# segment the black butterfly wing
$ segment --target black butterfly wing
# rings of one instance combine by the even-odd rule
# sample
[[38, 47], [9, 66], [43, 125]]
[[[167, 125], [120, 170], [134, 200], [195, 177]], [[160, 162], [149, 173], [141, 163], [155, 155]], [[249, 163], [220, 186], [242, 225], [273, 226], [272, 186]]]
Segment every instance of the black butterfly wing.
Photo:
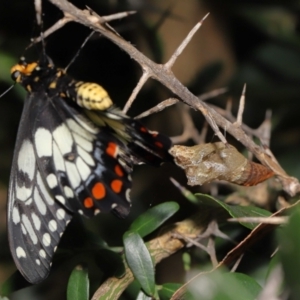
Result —
[[16, 144], [10, 180], [8, 206], [8, 233], [11, 252], [18, 269], [27, 280], [32, 283], [37, 283], [46, 278], [50, 270], [52, 258], [61, 237], [74, 212], [78, 212], [89, 217], [94, 215], [101, 211], [111, 211], [122, 217], [128, 215], [130, 206], [129, 195], [131, 184], [130, 178], [127, 173], [131, 170], [130, 162], [124, 162], [119, 154], [125, 151], [123, 144], [107, 131], [96, 127], [82, 114], [80, 109], [66, 103], [64, 99], [57, 96], [50, 98], [42, 91], [28, 95], [24, 107], [20, 123]]
[[37, 156], [32, 133], [34, 125], [34, 121], [37, 116], [45, 98], [44, 94], [39, 95], [31, 94], [26, 99], [20, 123], [15, 149], [10, 179], [8, 201], [8, 234], [11, 252], [18, 269], [27, 280], [32, 283], [37, 283], [44, 279], [48, 275], [50, 268], [53, 255], [61, 235], [65, 229], [68, 222], [71, 218], [71, 213], [54, 200], [48, 187], [43, 177], [37, 161]]

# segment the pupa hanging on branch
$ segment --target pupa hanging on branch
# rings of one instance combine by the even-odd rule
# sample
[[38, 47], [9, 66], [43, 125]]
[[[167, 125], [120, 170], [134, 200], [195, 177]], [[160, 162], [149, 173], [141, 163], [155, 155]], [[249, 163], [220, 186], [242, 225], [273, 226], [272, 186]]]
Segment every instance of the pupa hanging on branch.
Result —
[[174, 157], [176, 164], [182, 168], [185, 172], [188, 180], [188, 185], [202, 185], [210, 182], [214, 180], [224, 180], [233, 183], [245, 186], [253, 186], [273, 176], [274, 172], [267, 167], [257, 163], [252, 162], [247, 159], [234, 147], [228, 144], [226, 145], [221, 142], [198, 145], [191, 147], [176, 145], [171, 148], [170, 152]]

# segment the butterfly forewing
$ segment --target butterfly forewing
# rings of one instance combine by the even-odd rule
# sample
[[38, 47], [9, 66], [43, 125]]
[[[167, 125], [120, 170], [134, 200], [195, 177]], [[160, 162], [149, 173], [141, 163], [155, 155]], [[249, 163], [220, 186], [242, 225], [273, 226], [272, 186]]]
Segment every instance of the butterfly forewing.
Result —
[[53, 255], [63, 232], [73, 213], [78, 212], [88, 217], [92, 216], [101, 211], [107, 212], [112, 211], [122, 217], [128, 215], [130, 206], [129, 195], [131, 184], [129, 176], [118, 160], [118, 149], [122, 148], [122, 144], [118, 140], [97, 128], [73, 107], [66, 104], [64, 99], [57, 97], [49, 98], [43, 92], [30, 94], [26, 100], [20, 124], [14, 157], [10, 183], [8, 215], [8, 226], [11, 251], [18, 268], [27, 280], [32, 283], [36, 283], [42, 280], [48, 275]]
[[38, 99], [36, 94], [31, 94], [26, 99], [20, 123], [14, 156], [9, 189], [8, 214], [8, 233], [11, 250], [13, 257], [18, 268], [23, 275], [30, 283], [38, 283], [48, 275], [53, 255], [62, 233], [71, 217], [70, 213], [62, 206], [54, 200], [50, 190], [42, 175], [41, 170], [39, 166], [33, 134], [34, 130], [34, 121], [45, 99], [45, 95], [40, 94]]

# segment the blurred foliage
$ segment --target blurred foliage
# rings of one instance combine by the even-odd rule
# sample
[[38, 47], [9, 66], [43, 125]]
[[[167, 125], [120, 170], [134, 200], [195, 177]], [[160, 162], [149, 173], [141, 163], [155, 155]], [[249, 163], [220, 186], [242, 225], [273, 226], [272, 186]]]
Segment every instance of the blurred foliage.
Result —
[[[210, 16], [198, 33], [211, 47], [192, 41], [188, 47], [193, 47], [195, 55], [181, 58], [176, 64], [176, 76], [184, 74], [189, 65], [196, 64], [192, 78], [186, 85], [197, 95], [216, 87], [229, 86], [229, 94], [212, 101], [223, 107], [230, 95], [234, 100], [235, 111], [243, 84], [247, 82], [246, 107], [243, 122], [254, 128], [260, 125], [268, 108], [272, 110], [272, 131], [271, 148], [288, 173], [300, 179], [300, 168], [298, 162], [300, 139], [299, 113], [300, 109], [300, 35], [299, 31], [300, 1], [292, 0], [244, 0], [195, 0], [189, 1], [190, 11], [199, 12], [198, 21], [209, 11]], [[146, 166], [137, 167], [133, 175], [134, 187], [132, 191], [133, 207], [130, 216], [125, 220], [119, 220], [110, 215], [102, 215], [90, 220], [76, 218], [70, 225], [64, 235], [49, 278], [39, 285], [17, 291], [28, 284], [16, 272], [5, 284], [6, 292], [15, 291], [10, 299], [66, 299], [68, 283], [72, 286], [72, 280], [82, 280], [83, 289], [90, 288], [91, 296], [102, 280], [111, 275], [121, 276], [124, 270], [119, 253], [122, 245], [122, 236], [136, 218], [150, 207], [166, 201], [177, 201], [181, 208], [168, 222], [175, 222], [191, 215], [198, 207], [186, 200], [174, 187], [169, 180], [170, 175], [183, 184], [187, 182], [179, 168], [171, 165], [165, 165], [159, 169]], [[183, 0], [169, 1], [162, 7], [159, 0], [102, 0], [75, 0], [71, 2], [81, 8], [90, 7], [102, 16], [126, 10], [137, 10], [136, 14], [127, 18], [112, 22], [112, 26], [125, 38], [156, 62], [164, 62], [167, 45], [171, 44], [171, 40], [190, 19], [189, 15], [180, 14]], [[102, 37], [96, 34], [81, 51], [79, 56], [69, 70], [70, 75], [77, 79], [102, 83], [118, 106], [122, 107], [141, 75], [140, 67], [123, 51]], [[235, 275], [224, 270], [194, 280], [190, 297], [196, 300], [201, 293], [201, 299], [255, 299], [268, 278], [271, 263], [270, 255], [274, 249], [274, 237], [272, 233], [248, 250]], [[13, 0], [1, 0], [0, 8], [0, 93], [4, 92], [12, 83], [10, 79], [10, 68], [23, 55], [32, 59], [37, 59], [41, 50], [40, 44], [25, 51], [31, 38], [40, 34], [36, 25], [33, 1]], [[0, 99], [0, 180], [2, 193], [7, 187], [15, 139], [25, 94], [18, 86]], [[58, 66], [65, 67], [79, 49], [90, 30], [72, 22], [46, 39], [46, 52]], [[294, 217], [278, 240], [286, 251], [281, 251], [280, 258], [286, 278], [286, 284], [291, 290], [293, 295], [298, 295], [299, 284], [294, 279], [299, 277], [299, 268], [293, 263], [300, 261], [298, 257], [299, 218]], [[162, 262], [156, 271], [156, 289], [163, 300], [168, 298], [187, 278], [179, 257]], [[132, 117], [173, 95], [168, 90], [151, 80], [144, 88], [129, 113]], [[175, 107], [142, 121], [148, 126], [171, 136], [181, 133], [180, 112]], [[4, 221], [0, 230], [0, 281], [4, 282], [15, 269], [9, 254]], [[203, 255], [198, 248], [187, 250], [191, 258], [190, 266], [194, 275], [204, 270], [208, 260], [207, 255]], [[44, 28], [48, 28], [62, 16], [62, 12], [44, 0]], [[212, 49], [221, 36], [223, 43], [219, 53], [225, 52], [233, 59], [227, 60], [217, 54], [214, 58], [206, 61], [199, 49]], [[238, 224], [222, 227], [234, 239], [241, 240], [249, 231]], [[123, 294], [122, 299], [135, 299], [141, 287], [136, 282]], [[71, 271], [83, 261], [88, 264], [89, 280], [85, 272], [78, 274]], [[218, 257], [222, 258], [232, 246], [227, 243], [218, 243]], [[151, 217], [149, 224], [156, 226], [152, 221], [157, 217], [157, 225], [163, 222], [157, 210]], [[204, 119], [198, 114], [192, 113], [196, 124], [201, 128]], [[163, 36], [160, 30], [168, 22], [173, 22], [167, 34]], [[206, 193], [208, 188], [193, 188], [194, 192]], [[0, 219], [5, 220], [5, 208], [0, 210]], [[1, 208], [5, 206], [6, 198], [1, 196]], [[228, 194], [228, 188], [220, 188], [221, 193]], [[204, 36], [205, 28], [209, 29], [209, 36]], [[202, 67], [198, 68], [197, 60], [202, 60]]]

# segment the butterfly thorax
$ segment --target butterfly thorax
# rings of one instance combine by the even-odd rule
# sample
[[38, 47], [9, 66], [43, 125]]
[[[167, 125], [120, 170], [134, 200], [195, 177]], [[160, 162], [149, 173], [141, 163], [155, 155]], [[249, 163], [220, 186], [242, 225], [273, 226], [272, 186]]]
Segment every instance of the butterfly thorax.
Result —
[[57, 96], [70, 99], [77, 103], [81, 107], [83, 107], [89, 110], [105, 110], [111, 107], [113, 103], [105, 89], [101, 86], [95, 83], [79, 81], [73, 79], [66, 74], [65, 70], [56, 67], [49, 61], [41, 61], [27, 63], [24, 58], [21, 58], [20, 62], [11, 68], [11, 75], [13, 80], [23, 86], [29, 93], [33, 93], [43, 91], [50, 97]]

